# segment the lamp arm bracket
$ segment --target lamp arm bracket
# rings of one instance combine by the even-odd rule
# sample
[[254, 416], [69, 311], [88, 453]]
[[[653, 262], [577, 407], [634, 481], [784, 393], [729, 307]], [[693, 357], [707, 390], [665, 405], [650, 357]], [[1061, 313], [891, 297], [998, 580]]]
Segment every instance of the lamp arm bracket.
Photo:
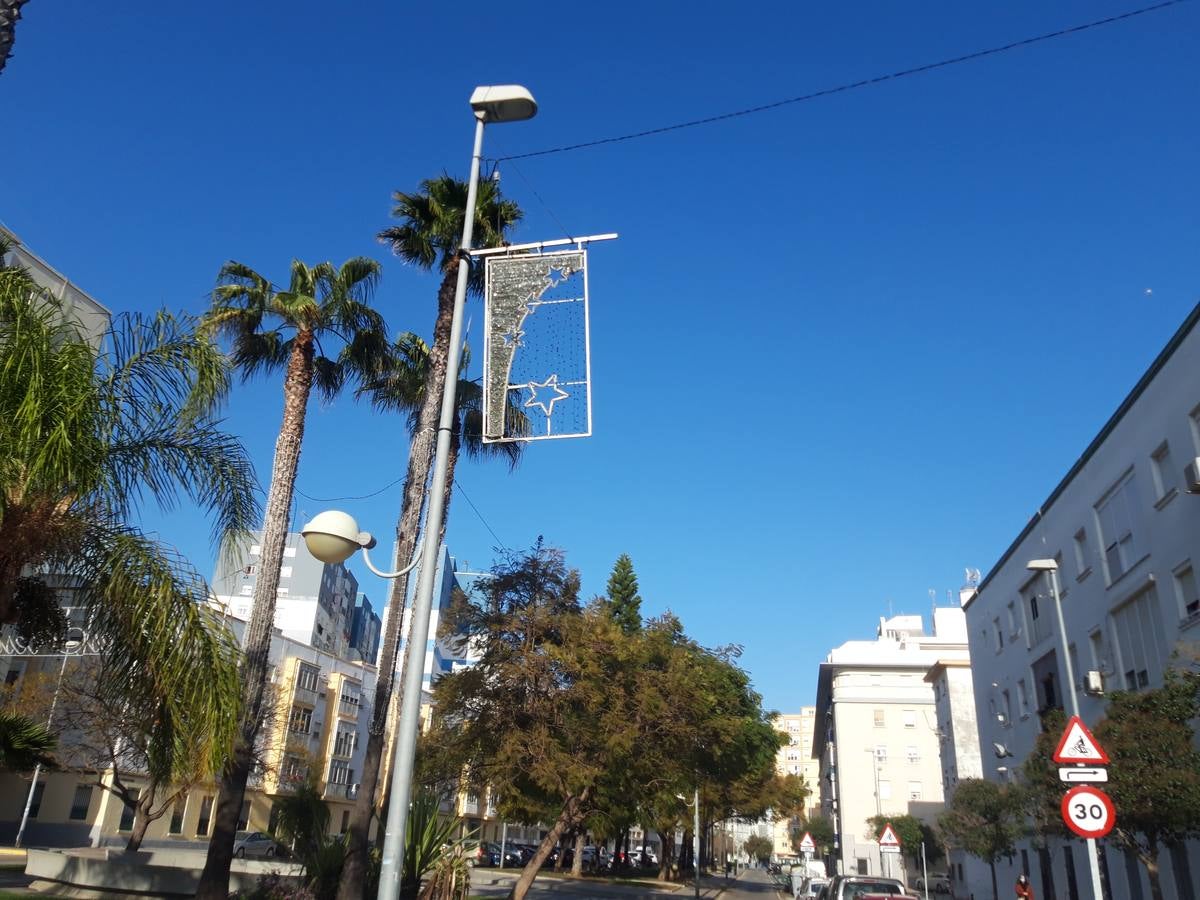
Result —
[[382, 578], [392, 580], [406, 574], [412, 570], [418, 563], [420, 559], [423, 542], [420, 542], [415, 549], [413, 557], [409, 564], [395, 572], [390, 573], [382, 571], [374, 566], [369, 558], [367, 546], [363, 546], [361, 550], [365, 563], [370, 571]]

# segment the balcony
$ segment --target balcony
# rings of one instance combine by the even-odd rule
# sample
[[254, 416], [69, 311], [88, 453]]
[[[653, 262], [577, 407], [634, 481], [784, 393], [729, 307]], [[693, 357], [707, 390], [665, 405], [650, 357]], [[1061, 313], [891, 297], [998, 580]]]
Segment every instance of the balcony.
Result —
[[343, 718], [357, 722], [361, 709], [361, 702], [352, 702], [344, 696], [339, 700], [338, 709], [338, 714]]
[[353, 801], [357, 799], [360, 785], [358, 783], [350, 784], [326, 784], [324, 792], [325, 799], [341, 800], [343, 799]]
[[468, 796], [463, 799], [461, 815], [466, 816], [475, 816], [479, 815], [480, 804], [478, 797]]

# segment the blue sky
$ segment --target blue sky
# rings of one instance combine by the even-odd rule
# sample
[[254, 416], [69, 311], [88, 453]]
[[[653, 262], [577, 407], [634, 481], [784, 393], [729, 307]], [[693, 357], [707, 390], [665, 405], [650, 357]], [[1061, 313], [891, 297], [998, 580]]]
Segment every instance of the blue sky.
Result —
[[[500, 165], [503, 189], [527, 211], [517, 240], [620, 231], [620, 240], [595, 247], [591, 259], [595, 437], [530, 446], [519, 469], [464, 464], [459, 482], [503, 544], [522, 548], [542, 534], [581, 570], [588, 595], [601, 591], [616, 555], [632, 555], [649, 614], [671, 607], [705, 644], [743, 643], [745, 663], [770, 707], [788, 710], [813, 701], [818, 661], [844, 639], [868, 637], [888, 610], [929, 613], [931, 589], [943, 602], [969, 565], [987, 571], [1197, 301], [1200, 4], [1189, 3], [986, 59], [735, 120], [640, 140]], [[232, 257], [280, 280], [293, 256], [312, 262], [369, 254], [386, 266], [377, 302], [393, 330], [431, 330], [436, 280], [400, 264], [373, 237], [389, 220], [389, 195], [445, 171], [465, 177], [473, 125], [466, 101], [474, 84], [523, 82], [541, 103], [536, 120], [489, 129], [484, 153], [493, 159], [737, 110], [993, 46], [1134, 8], [1118, 1], [976, 4], [623, 3], [577, 6], [307, 2], [148, 4], [32, 0], [0, 83], [8, 125], [0, 218], [36, 251], [112, 309], [202, 308], [219, 266]], [[311, 410], [298, 487], [312, 498], [370, 494], [402, 475], [408, 441], [400, 423], [345, 400]], [[281, 408], [280, 384], [259, 382], [236, 392], [227, 417], [267, 476]], [[497, 540], [459, 495], [448, 527], [452, 551], [476, 568], [489, 566]], [[207, 523], [182, 514], [148, 519], [208, 573]], [[399, 484], [368, 500], [337, 502], [386, 541], [399, 509]], [[357, 565], [366, 592], [382, 600], [385, 587]], [[331, 505], [298, 496], [298, 518]]]

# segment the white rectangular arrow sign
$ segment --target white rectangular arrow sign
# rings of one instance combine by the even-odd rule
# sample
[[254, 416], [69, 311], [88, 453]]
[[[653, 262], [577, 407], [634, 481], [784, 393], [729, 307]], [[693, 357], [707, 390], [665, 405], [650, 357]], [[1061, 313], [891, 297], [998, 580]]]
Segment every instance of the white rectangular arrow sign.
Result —
[[1108, 774], [1106, 769], [1101, 767], [1060, 767], [1058, 770], [1060, 781], [1067, 783], [1081, 782], [1086, 783], [1100, 783], [1108, 781]]

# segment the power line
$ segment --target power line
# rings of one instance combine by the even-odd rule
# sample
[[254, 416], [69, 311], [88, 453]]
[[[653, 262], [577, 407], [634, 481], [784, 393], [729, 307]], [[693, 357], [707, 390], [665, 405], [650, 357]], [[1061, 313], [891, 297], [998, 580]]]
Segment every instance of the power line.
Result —
[[503, 162], [536, 157], [628, 141], [747, 116], [772, 110], [913, 75], [919, 74], [1002, 53], [1019, 48], [1103, 26], [1164, 9], [1182, 3], [1187, 0], [1165, 0], [1156, 4], [1116, 15], [959, 56], [833, 87], [794, 97], [740, 110], [627, 134], [543, 150], [501, 157], [496, 162]]
[[346, 500], [361, 500], [371, 498], [380, 494], [403, 481], [403, 475], [375, 491], [362, 495], [325, 498], [319, 498], [313, 497], [296, 488], [295, 493], [313, 502], [325, 503], [328, 502], [336, 502]]
[[481, 522], [497, 542], [497, 546], [502, 549], [507, 549], [508, 545], [502, 540], [491, 526], [482, 515], [479, 510], [463, 489], [460, 482], [455, 479], [454, 486], [458, 491], [461, 496], [465, 499]]

